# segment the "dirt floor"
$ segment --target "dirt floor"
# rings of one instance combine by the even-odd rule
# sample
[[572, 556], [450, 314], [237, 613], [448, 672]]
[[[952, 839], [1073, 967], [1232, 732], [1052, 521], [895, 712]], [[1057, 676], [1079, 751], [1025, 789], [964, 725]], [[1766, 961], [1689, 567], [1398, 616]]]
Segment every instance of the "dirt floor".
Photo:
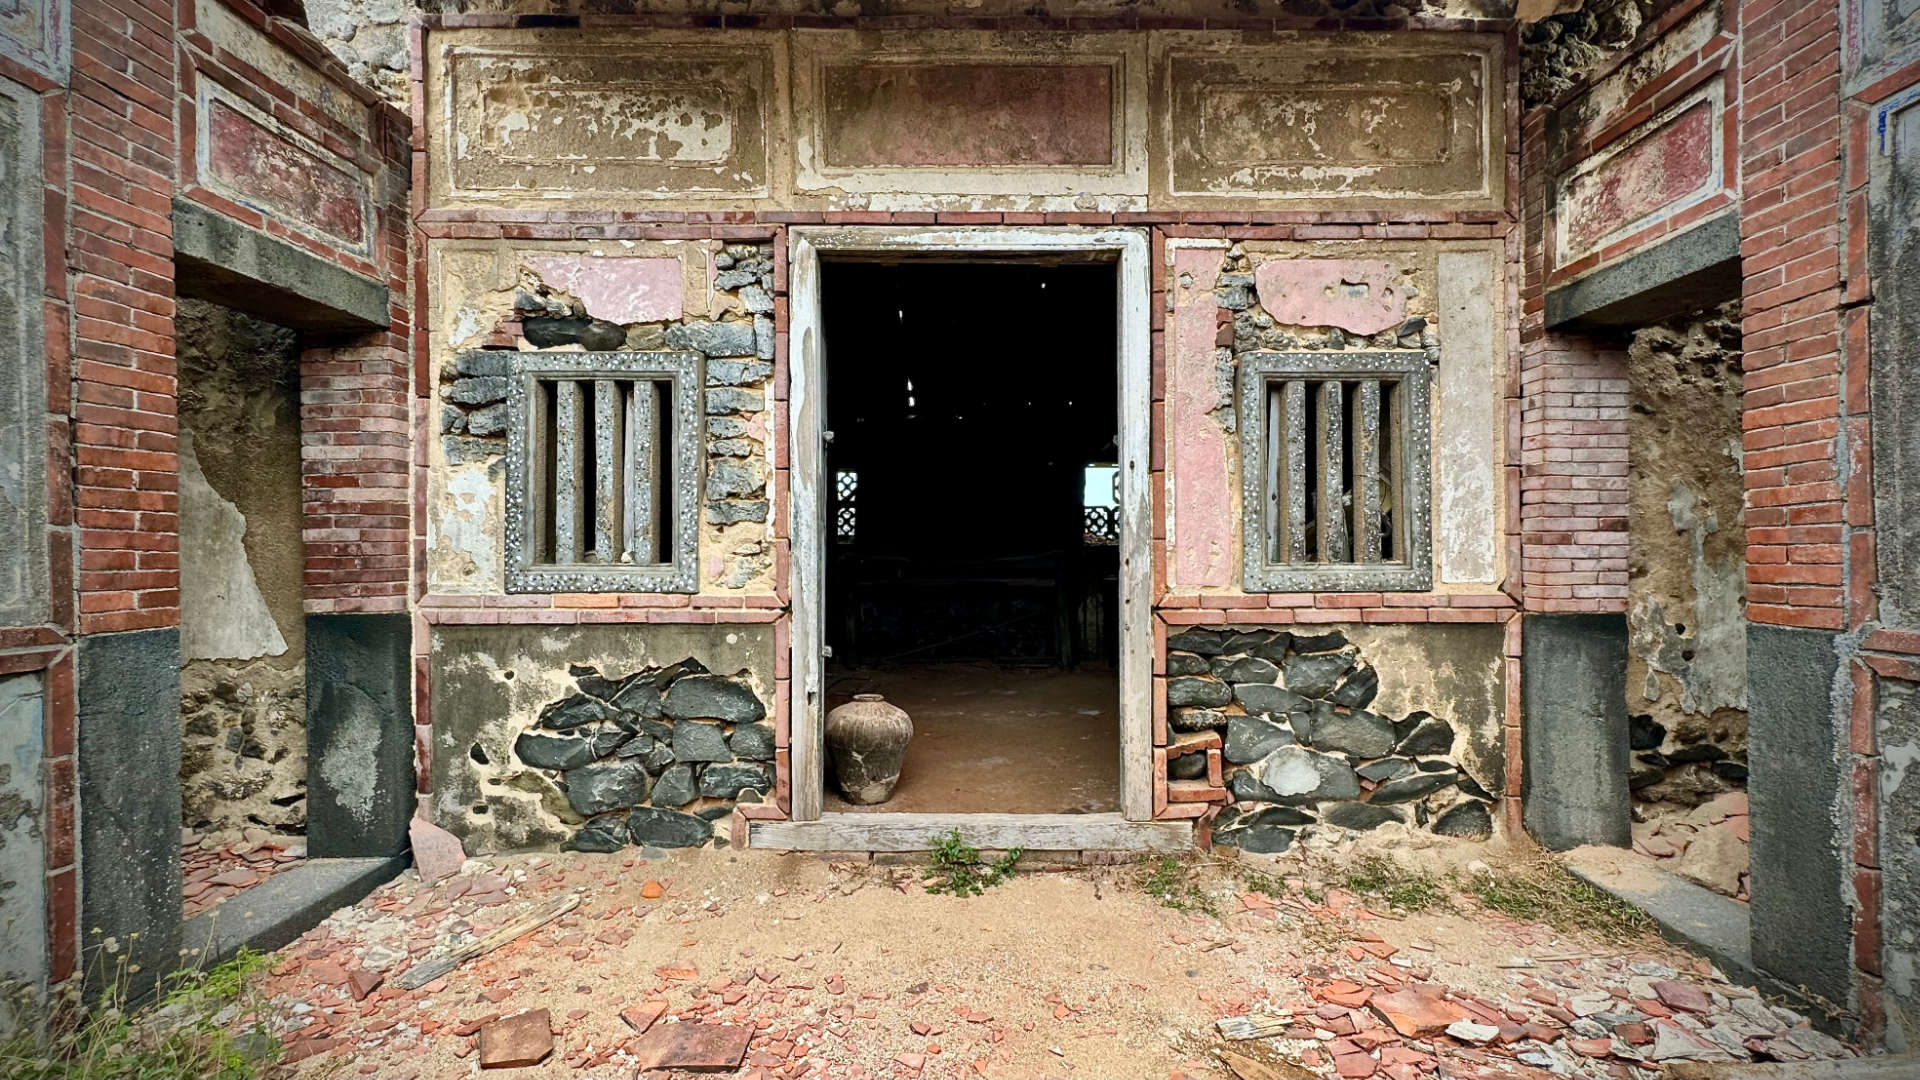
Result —
[[[520, 856], [469, 862], [459, 875], [425, 888], [412, 870], [285, 949], [261, 984], [260, 1010], [287, 1045], [286, 1076], [474, 1076], [502, 1019], [536, 1028], [535, 1066], [486, 1070], [499, 1077], [632, 1076], [658, 1039], [726, 1026], [748, 1046], [731, 1074], [743, 1077], [1391, 1077], [1656, 1077], [1650, 1062], [1839, 1056], [1848, 1051], [1692, 957], [1650, 936], [1609, 937], [1501, 916], [1468, 895], [1479, 883], [1541, 872], [1533, 856], [1431, 837], [1372, 835], [1359, 843], [1399, 851], [1412, 872], [1387, 887], [1353, 840], [1310, 841], [1284, 856], [1037, 868], [968, 898], [928, 892], [923, 868], [746, 851]], [[574, 894], [579, 908], [415, 990], [400, 990], [409, 967]], [[1274, 1031], [1240, 1042], [1222, 1036], [1215, 1022], [1234, 1017], [1265, 1019]], [[1409, 1002], [1453, 1027], [1400, 1034]]]
[[911, 716], [915, 733], [894, 795], [882, 805], [858, 806], [844, 802], [829, 782], [826, 802], [828, 811], [895, 812], [1091, 813], [1117, 810], [1119, 789], [1118, 682], [1112, 671], [998, 668], [988, 665], [943, 664], [889, 667], [836, 673], [828, 691], [830, 709], [859, 693], [880, 693]]

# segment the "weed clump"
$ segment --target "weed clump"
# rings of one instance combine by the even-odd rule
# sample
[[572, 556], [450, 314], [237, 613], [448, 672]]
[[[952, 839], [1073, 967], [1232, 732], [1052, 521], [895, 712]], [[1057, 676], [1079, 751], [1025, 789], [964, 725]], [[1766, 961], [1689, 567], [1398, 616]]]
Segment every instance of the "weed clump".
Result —
[[1431, 876], [1405, 868], [1388, 858], [1376, 855], [1361, 858], [1342, 880], [1342, 887], [1351, 892], [1381, 896], [1392, 906], [1411, 912], [1423, 911], [1446, 904], [1447, 896], [1440, 883]]
[[933, 863], [923, 875], [928, 882], [927, 891], [965, 897], [979, 894], [988, 888], [1001, 883], [1009, 876], [1024, 853], [1023, 849], [1014, 848], [990, 863], [983, 860], [979, 850], [964, 843], [956, 828], [931, 852]]
[[1160, 859], [1142, 883], [1142, 887], [1163, 906], [1187, 914], [1203, 914], [1217, 919], [1221, 913], [1214, 897], [1187, 879], [1186, 868], [1178, 858], [1167, 856]]
[[1563, 932], [1581, 930], [1614, 940], [1642, 937], [1654, 932], [1655, 924], [1646, 913], [1581, 881], [1551, 861], [1543, 861], [1522, 872], [1496, 875], [1490, 872], [1473, 880], [1470, 892], [1483, 906], [1517, 920], [1543, 922]]

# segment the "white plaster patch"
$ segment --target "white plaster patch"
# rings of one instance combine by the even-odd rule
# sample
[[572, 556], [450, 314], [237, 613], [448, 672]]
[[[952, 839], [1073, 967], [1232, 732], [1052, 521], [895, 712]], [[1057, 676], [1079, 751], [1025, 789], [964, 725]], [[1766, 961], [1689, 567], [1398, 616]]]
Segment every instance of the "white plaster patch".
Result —
[[1436, 555], [1442, 583], [1493, 583], [1498, 572], [1498, 519], [1496, 504], [1501, 465], [1501, 381], [1504, 365], [1497, 341], [1503, 341], [1494, 296], [1496, 274], [1492, 252], [1448, 251], [1438, 255], [1438, 316], [1442, 351], [1436, 392], [1434, 458]]
[[[46, 935], [44, 799], [42, 764], [44, 697], [38, 673], [0, 678], [0, 880], [7, 884], [0, 891], [0, 981], [29, 988], [36, 997], [45, 992], [49, 945]], [[0, 997], [0, 1030], [13, 1031], [12, 1010], [16, 1003], [9, 997]]]
[[434, 500], [428, 523], [428, 537], [430, 588], [435, 591], [456, 592], [495, 592], [502, 588], [503, 582], [498, 524], [504, 514], [499, 486], [486, 465], [448, 466], [442, 471], [443, 497]]
[[182, 662], [198, 659], [248, 660], [285, 654], [288, 647], [267, 606], [244, 548], [247, 521], [234, 503], [221, 496], [207, 480], [196, 457], [190, 432], [182, 429], [179, 439], [180, 474], [181, 614], [180, 645]]

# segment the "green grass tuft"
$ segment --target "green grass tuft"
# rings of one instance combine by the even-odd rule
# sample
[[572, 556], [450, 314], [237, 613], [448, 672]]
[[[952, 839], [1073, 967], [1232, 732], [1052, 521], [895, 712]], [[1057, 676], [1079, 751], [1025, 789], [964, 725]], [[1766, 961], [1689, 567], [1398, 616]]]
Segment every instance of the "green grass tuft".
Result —
[[949, 894], [962, 897], [976, 895], [1008, 878], [1024, 853], [1023, 849], [1015, 848], [990, 863], [983, 861], [979, 850], [964, 843], [956, 828], [931, 852], [933, 863], [923, 876], [934, 883], [927, 886], [927, 892]]
[[1423, 911], [1443, 905], [1448, 897], [1440, 883], [1428, 875], [1407, 869], [1390, 859], [1380, 856], [1367, 856], [1360, 859], [1341, 881], [1342, 887], [1351, 892], [1381, 896], [1392, 906], [1411, 912]]
[[1213, 896], [1187, 880], [1187, 868], [1178, 858], [1168, 856], [1160, 859], [1142, 883], [1142, 888], [1166, 907], [1187, 914], [1202, 914], [1217, 918], [1220, 914], [1217, 902]]

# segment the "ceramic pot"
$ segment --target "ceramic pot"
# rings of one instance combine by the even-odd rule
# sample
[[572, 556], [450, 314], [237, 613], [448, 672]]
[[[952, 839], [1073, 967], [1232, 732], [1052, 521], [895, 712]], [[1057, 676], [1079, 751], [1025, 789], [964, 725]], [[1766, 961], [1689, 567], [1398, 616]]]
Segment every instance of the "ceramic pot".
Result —
[[883, 803], [893, 794], [914, 729], [908, 713], [886, 702], [881, 694], [858, 694], [853, 700], [830, 711], [825, 721], [825, 746], [845, 800], [858, 806]]

